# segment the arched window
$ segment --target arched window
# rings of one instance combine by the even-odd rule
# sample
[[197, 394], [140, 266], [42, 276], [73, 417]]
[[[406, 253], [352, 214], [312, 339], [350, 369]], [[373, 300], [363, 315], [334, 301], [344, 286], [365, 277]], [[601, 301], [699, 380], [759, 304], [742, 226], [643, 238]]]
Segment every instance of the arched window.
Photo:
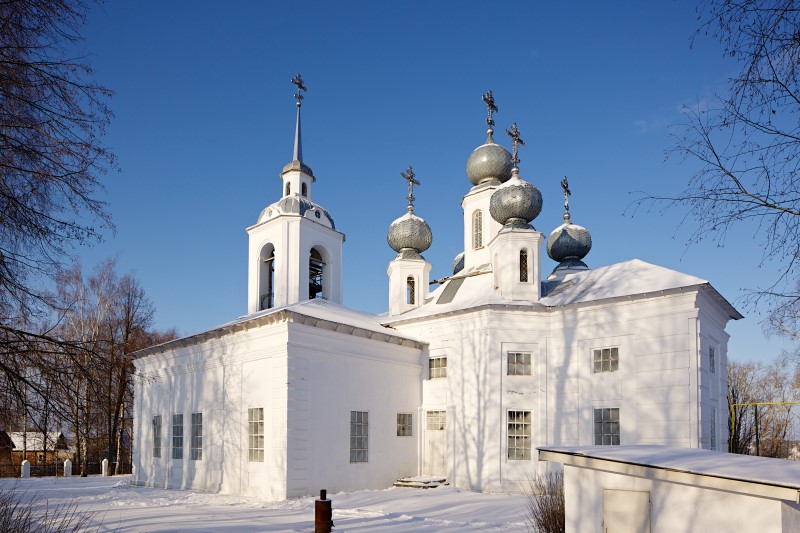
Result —
[[312, 248], [309, 261], [309, 298], [311, 299], [323, 297], [323, 276], [325, 264], [321, 255], [316, 248]]
[[259, 288], [259, 310], [269, 309], [274, 307], [274, 273], [275, 269], [274, 265], [275, 257], [274, 248], [272, 244], [267, 244], [263, 248], [259, 258], [260, 267], [259, 268], [260, 279]]
[[473, 213], [473, 248], [476, 249], [483, 247], [482, 232], [482, 213], [479, 209]]
[[519, 256], [519, 282], [528, 282], [528, 253], [527, 249], [521, 249]]
[[285, 196], [289, 196], [291, 191], [291, 185], [288, 181], [285, 186]]
[[407, 303], [413, 305], [415, 304], [415, 279], [410, 275], [407, 279]]
[[307, 189], [307, 185], [306, 183], [302, 183], [301, 186], [301, 193], [303, 197], [307, 197], [308, 193]]

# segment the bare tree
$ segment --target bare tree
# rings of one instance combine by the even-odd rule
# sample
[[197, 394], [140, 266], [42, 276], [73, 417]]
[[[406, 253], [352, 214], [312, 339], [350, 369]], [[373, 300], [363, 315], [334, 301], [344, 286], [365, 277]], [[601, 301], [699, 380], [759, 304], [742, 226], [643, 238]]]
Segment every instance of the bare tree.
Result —
[[730, 79], [728, 93], [710, 102], [699, 102], [697, 106], [685, 109], [687, 123], [673, 130], [677, 142], [672, 152], [700, 163], [699, 170], [691, 178], [687, 188], [673, 196], [648, 195], [636, 203], [688, 209], [696, 224], [690, 240], [711, 239], [722, 245], [731, 230], [749, 222], [757, 227], [764, 261], [774, 261], [780, 270], [778, 276], [750, 293], [754, 302], [764, 297], [773, 310], [797, 303], [800, 296], [794, 281], [800, 265], [800, 89], [798, 82], [800, 54], [800, 1], [788, 0], [765, 2], [758, 0], [704, 0], [698, 7], [699, 29], [693, 39], [707, 34], [722, 43], [726, 55], [735, 59], [741, 67], [738, 75]]

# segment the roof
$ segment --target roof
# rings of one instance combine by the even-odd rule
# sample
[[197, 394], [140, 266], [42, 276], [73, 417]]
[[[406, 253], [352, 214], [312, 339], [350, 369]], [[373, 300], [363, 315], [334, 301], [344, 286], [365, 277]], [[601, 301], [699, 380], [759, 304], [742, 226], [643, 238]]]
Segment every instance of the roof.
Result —
[[285, 306], [261, 311], [240, 317], [235, 320], [202, 332], [137, 351], [133, 355], [134, 359], [180, 347], [199, 344], [210, 339], [271, 323], [277, 320], [287, 320], [325, 328], [329, 330], [342, 331], [352, 334], [359, 332], [360, 336], [388, 343], [420, 347], [425, 344], [415, 338], [398, 332], [381, 324], [382, 316], [355, 310], [324, 299], [312, 299]]
[[[616, 298], [650, 294], [671, 290], [697, 287], [708, 292], [731, 319], [739, 319], [743, 316], [710, 285], [707, 280], [648, 263], [639, 258], [603, 267], [569, 274], [537, 302], [527, 301], [511, 301], [502, 299], [494, 287], [494, 279], [490, 265], [483, 265], [454, 275], [432, 293], [422, 306], [388, 319], [385, 324], [468, 309], [487, 304], [496, 304], [535, 307], [557, 307]], [[544, 282], [544, 286], [550, 288], [553, 282]]]
[[[42, 443], [43, 439], [42, 432], [29, 431], [25, 437], [23, 432], [8, 432], [8, 435], [12, 442], [15, 450], [22, 451], [26, 449], [33, 452], [46, 450]], [[47, 432], [46, 451], [53, 451], [56, 449], [67, 449], [63, 446], [59, 447], [59, 439], [65, 438], [61, 432]]]
[[[575, 466], [590, 468], [600, 468], [607, 471], [667, 481], [684, 482], [678, 474], [694, 474], [693, 483], [702, 486], [769, 495], [764, 489], [745, 488], [729, 482], [745, 483], [752, 485], [763, 485], [787, 491], [772, 491], [773, 495], [783, 493], [796, 502], [800, 499], [800, 462], [773, 458], [741, 455], [703, 449], [648, 445], [626, 445], [622, 446], [587, 446], [539, 447], [539, 459], [553, 461]], [[697, 475], [709, 479], [699, 479]]]

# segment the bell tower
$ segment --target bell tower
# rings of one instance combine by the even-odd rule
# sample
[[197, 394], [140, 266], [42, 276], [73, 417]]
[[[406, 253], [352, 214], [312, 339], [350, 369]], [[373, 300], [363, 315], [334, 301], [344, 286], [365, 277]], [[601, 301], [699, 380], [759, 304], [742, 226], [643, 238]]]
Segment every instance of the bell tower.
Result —
[[307, 299], [322, 298], [338, 303], [342, 303], [342, 247], [345, 236], [336, 230], [333, 219], [329, 213], [312, 199], [312, 185], [316, 180], [310, 167], [303, 163], [301, 131], [301, 110], [303, 95], [307, 90], [299, 73], [291, 80], [296, 88], [295, 97], [297, 110], [293, 157], [280, 174], [282, 182], [280, 199], [263, 210], [255, 224], [246, 230], [249, 237], [248, 272], [248, 314], [293, 304]]

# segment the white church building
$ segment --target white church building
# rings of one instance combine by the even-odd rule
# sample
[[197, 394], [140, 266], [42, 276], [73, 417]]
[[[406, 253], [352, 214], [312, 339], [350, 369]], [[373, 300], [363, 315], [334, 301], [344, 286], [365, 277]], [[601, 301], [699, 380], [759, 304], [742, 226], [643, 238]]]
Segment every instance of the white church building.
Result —
[[[296, 76], [297, 119], [293, 160], [283, 168], [277, 201], [263, 209], [249, 233], [247, 315], [219, 327], [143, 350], [136, 356], [134, 484], [154, 487], [199, 489], [280, 499], [310, 495], [323, 488], [334, 491], [389, 487], [398, 477], [438, 475], [459, 488], [482, 491], [518, 491], [530, 473], [538, 469], [536, 446], [657, 444], [693, 448], [726, 450], [727, 321], [742, 317], [706, 280], [634, 259], [591, 270], [583, 261], [592, 246], [588, 230], [570, 221], [566, 178], [564, 222], [547, 237], [529, 225], [543, 207], [539, 190], [519, 177], [517, 150], [520, 134], [512, 127], [513, 154], [494, 141], [492, 112], [496, 110], [491, 92], [483, 96], [488, 108], [488, 139], [468, 157], [463, 200], [464, 252], [456, 258], [452, 275], [429, 286], [431, 266], [421, 255], [432, 243], [431, 228], [413, 212], [413, 171], [403, 174], [409, 182], [408, 212], [390, 224], [388, 242], [398, 255], [388, 264], [389, 308], [384, 316], [365, 313], [342, 306], [343, 234], [335, 227], [333, 218], [313, 197], [314, 174], [302, 159], [300, 123], [302, 80]], [[542, 257], [543, 251], [558, 264], [549, 276]]]

